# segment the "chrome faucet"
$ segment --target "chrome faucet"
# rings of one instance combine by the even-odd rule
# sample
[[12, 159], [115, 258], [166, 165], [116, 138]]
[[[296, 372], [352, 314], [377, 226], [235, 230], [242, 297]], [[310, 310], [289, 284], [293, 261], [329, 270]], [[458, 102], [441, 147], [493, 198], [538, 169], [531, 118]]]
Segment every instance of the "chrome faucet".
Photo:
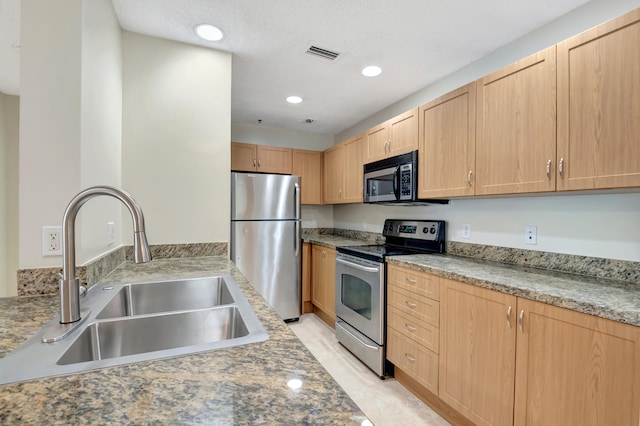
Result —
[[67, 324], [76, 322], [81, 319], [80, 310], [80, 289], [79, 280], [76, 275], [75, 254], [75, 221], [78, 211], [86, 201], [100, 195], [112, 196], [118, 199], [126, 205], [132, 215], [134, 232], [134, 260], [137, 264], [151, 261], [151, 255], [146, 237], [143, 213], [136, 201], [126, 191], [108, 186], [94, 186], [86, 189], [77, 194], [69, 203], [63, 215], [62, 236], [63, 270], [59, 285], [60, 295], [60, 324]]

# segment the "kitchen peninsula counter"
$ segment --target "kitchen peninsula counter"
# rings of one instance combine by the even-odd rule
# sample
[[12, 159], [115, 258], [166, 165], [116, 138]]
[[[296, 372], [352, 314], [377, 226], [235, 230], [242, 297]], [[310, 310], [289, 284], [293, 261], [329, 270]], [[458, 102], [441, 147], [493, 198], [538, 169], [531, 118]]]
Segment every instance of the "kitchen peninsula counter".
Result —
[[568, 309], [640, 327], [640, 282], [629, 282], [599, 278], [522, 266], [449, 255], [430, 254], [422, 255], [395, 256], [387, 259], [388, 263], [421, 271], [454, 280], [498, 291]]
[[[146, 264], [125, 263], [99, 283], [121, 283], [230, 274], [237, 282], [269, 335], [268, 341], [170, 358], [101, 369], [71, 375], [45, 378], [0, 386], [0, 423], [5, 424], [230, 424], [360, 424], [367, 419], [361, 411], [230, 261], [222, 257], [153, 260]], [[58, 314], [58, 296], [53, 296], [0, 298], [0, 356], [6, 355]], [[299, 389], [288, 388], [287, 381], [298, 378], [303, 383]]]

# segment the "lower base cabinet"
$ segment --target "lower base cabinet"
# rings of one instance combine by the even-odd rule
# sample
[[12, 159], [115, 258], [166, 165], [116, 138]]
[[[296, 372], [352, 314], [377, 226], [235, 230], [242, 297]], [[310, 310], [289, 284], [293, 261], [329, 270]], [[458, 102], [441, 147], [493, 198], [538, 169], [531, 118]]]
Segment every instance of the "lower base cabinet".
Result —
[[331, 326], [335, 328], [335, 274], [336, 250], [328, 247], [312, 244], [311, 247], [311, 300], [314, 308], [314, 312], [324, 321]]
[[[640, 426], [640, 328], [440, 277], [439, 354], [428, 350], [399, 331], [400, 326], [388, 327], [387, 357], [399, 370], [398, 381], [407, 380], [409, 389], [453, 424], [500, 425], [534, 426], [563, 425]], [[403, 267], [405, 273], [415, 271]]]

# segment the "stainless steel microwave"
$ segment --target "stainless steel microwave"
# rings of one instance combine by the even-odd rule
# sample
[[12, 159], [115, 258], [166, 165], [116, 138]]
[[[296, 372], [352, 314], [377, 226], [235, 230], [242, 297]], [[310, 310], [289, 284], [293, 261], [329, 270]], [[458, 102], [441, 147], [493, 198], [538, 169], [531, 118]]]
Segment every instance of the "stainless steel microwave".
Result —
[[414, 151], [409, 153], [396, 156], [370, 163], [364, 165], [364, 203], [375, 203], [382, 202], [386, 203], [415, 201], [417, 194], [417, 171], [418, 151]]

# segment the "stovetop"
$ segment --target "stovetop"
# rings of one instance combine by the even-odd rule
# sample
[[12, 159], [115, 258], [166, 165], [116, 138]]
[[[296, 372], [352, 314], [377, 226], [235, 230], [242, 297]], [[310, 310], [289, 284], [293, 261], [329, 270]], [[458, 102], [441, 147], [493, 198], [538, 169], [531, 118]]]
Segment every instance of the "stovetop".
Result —
[[408, 220], [386, 219], [383, 229], [383, 234], [386, 238], [386, 243], [378, 245], [349, 246], [337, 247], [338, 252], [375, 261], [383, 262], [386, 257], [411, 254], [445, 253], [445, 221], [433, 220]]

